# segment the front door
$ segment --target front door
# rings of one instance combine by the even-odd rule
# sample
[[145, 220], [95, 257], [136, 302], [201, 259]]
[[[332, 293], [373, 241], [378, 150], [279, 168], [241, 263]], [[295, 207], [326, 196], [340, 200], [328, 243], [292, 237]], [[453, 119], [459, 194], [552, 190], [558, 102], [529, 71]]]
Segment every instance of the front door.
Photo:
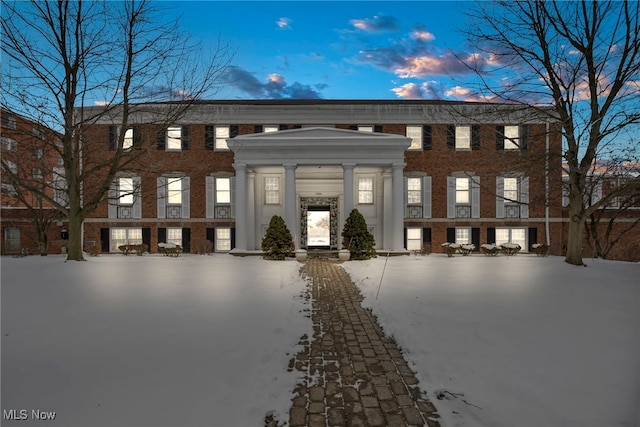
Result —
[[310, 206], [307, 212], [307, 244], [308, 248], [330, 248], [330, 213], [329, 206]]

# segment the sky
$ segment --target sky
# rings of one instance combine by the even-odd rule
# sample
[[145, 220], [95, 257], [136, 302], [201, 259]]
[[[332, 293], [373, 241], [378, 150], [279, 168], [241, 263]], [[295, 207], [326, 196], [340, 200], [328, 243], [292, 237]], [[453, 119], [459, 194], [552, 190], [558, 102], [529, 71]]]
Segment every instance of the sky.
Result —
[[214, 97], [220, 99], [249, 99], [308, 98], [343, 99], [412, 99], [433, 98], [473, 100], [464, 85], [465, 80], [472, 77], [455, 56], [467, 57], [464, 38], [459, 32], [466, 20], [464, 11], [472, 6], [471, 2], [445, 1], [417, 1], [405, 2], [371, 1], [341, 2], [331, 1], [297, 2], [198, 1], [194, 2], [175, 2], [169, 6], [181, 17], [183, 26], [197, 39], [210, 42], [219, 38], [230, 43], [236, 53], [225, 77], [227, 85]]

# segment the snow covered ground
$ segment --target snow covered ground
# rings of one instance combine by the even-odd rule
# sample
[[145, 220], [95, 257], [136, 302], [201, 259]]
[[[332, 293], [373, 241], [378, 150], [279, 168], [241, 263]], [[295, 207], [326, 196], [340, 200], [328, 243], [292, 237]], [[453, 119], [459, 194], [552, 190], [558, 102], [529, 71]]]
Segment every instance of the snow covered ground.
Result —
[[254, 257], [239, 259], [228, 255], [167, 257], [114, 255], [90, 258], [85, 263], [65, 262], [62, 256], [14, 258], [1, 258], [2, 340], [2, 411], [15, 410], [19, 419], [26, 409], [27, 421], [2, 420], [1, 426], [44, 425], [42, 421], [32, 420], [32, 409], [56, 413], [55, 421], [44, 424], [64, 426], [261, 426], [268, 412], [274, 411], [282, 421], [287, 418], [298, 373], [287, 371], [288, 360], [298, 351], [296, 345], [302, 334], [311, 334], [311, 322], [302, 311], [308, 307], [301, 296], [306, 285], [298, 276], [299, 265], [296, 261], [270, 262]]
[[423, 387], [442, 415], [445, 426], [584, 427], [640, 426], [640, 264], [587, 259], [588, 268], [569, 266], [559, 257], [540, 258], [530, 255], [487, 257], [479, 255], [448, 258], [440, 253], [425, 257], [393, 257], [388, 259], [382, 283], [381, 276], [386, 260], [381, 258], [363, 262], [351, 262], [342, 264], [365, 295], [365, 305], [371, 307], [387, 333], [393, 335], [404, 350]]
[[[64, 262], [63, 256], [1, 258], [2, 409], [56, 411], [56, 420], [45, 424], [64, 426], [262, 426], [265, 414], [273, 410], [280, 420], [286, 419], [298, 373], [286, 370], [301, 335], [311, 333], [311, 321], [305, 317], [304, 283], [298, 276], [298, 262], [268, 262], [255, 257], [235, 258], [227, 255], [167, 257], [114, 255], [89, 258], [86, 263]], [[481, 255], [448, 257], [437, 254], [424, 257], [396, 257], [388, 259], [379, 297], [375, 300], [386, 258], [342, 264], [365, 294], [365, 304], [371, 307], [388, 333], [396, 338], [443, 418], [443, 426], [576, 427], [640, 426], [640, 264], [587, 260], [588, 268], [568, 266], [558, 257], [540, 258], [530, 255], [487, 257]], [[43, 425], [42, 421], [2, 421], [3, 426]]]

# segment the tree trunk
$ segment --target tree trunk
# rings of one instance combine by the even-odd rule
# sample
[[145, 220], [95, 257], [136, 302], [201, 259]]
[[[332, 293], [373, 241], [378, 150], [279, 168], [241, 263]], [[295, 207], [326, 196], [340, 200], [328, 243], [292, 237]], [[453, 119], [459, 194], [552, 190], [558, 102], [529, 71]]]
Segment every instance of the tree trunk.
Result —
[[83, 221], [79, 215], [70, 215], [68, 227], [69, 227], [69, 235], [67, 251], [68, 251], [67, 260], [81, 261], [85, 260], [83, 256], [82, 233], [82, 227]]
[[565, 257], [565, 262], [574, 265], [580, 266], [584, 265], [582, 258], [582, 251], [583, 237], [585, 222], [584, 218], [583, 218], [578, 215], [572, 215], [570, 218], [567, 242], [567, 251]]
[[46, 228], [41, 225], [42, 224], [37, 224], [38, 234], [38, 243], [39, 251], [41, 256], [45, 256], [48, 255], [48, 243], [47, 236], [46, 232], [47, 232]]

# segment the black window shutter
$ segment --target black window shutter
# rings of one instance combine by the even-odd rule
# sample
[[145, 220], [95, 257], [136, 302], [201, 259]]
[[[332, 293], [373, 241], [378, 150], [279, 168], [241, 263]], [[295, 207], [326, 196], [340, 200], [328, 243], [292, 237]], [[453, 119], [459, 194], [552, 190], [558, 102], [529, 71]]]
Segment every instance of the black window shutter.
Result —
[[491, 244], [495, 244], [496, 242], [496, 229], [493, 227], [488, 227], [487, 230], [487, 243]]
[[358, 126], [356, 125], [349, 125], [349, 129], [352, 130], [358, 130]]
[[381, 125], [375, 125], [374, 128], [374, 132], [378, 133], [382, 133], [383, 131], [383, 126]]
[[142, 140], [141, 135], [141, 129], [138, 125], [133, 128], [133, 148], [136, 149], [141, 149], [141, 144]]
[[288, 125], [284, 124], [280, 124], [279, 126], [279, 130], [288, 130]]
[[166, 146], [166, 130], [164, 129], [159, 129], [157, 135], [157, 149], [160, 150], [165, 150]]
[[480, 127], [481, 126], [475, 125], [471, 127], [471, 146], [472, 150], [478, 150], [481, 148]]
[[101, 252], [106, 253], [110, 252], [110, 232], [109, 228], [101, 228], [100, 231], [100, 236]]
[[292, 129], [301, 129], [302, 127], [302, 125], [298, 125], [300, 124], [296, 125], [292, 125]]
[[480, 228], [475, 228], [474, 226], [471, 231], [471, 241], [474, 246], [475, 246], [474, 251], [479, 251], [480, 249]]
[[147, 245], [148, 248], [152, 247], [151, 246], [151, 232], [150, 228], [146, 227], [147, 228], [142, 228], [142, 243]]
[[213, 250], [215, 251], [215, 228], [206, 228], [206, 239], [210, 242], [211, 242]]
[[522, 125], [520, 128], [520, 149], [525, 150], [529, 149], [528, 148], [529, 130], [529, 125]]
[[117, 140], [116, 136], [117, 128], [115, 125], [110, 125], [108, 128], [108, 150], [113, 151], [115, 151], [117, 147]]
[[188, 126], [182, 126], [181, 129], [181, 149], [184, 150], [189, 150], [190, 148], [190, 127]]
[[455, 126], [453, 125], [449, 125], [447, 129], [447, 148], [453, 150], [455, 149]]
[[408, 231], [406, 227], [403, 229], [404, 233], [403, 236], [405, 247], [409, 245], [407, 245]]
[[167, 232], [166, 228], [158, 228], [158, 243], [166, 243], [167, 237]]
[[184, 253], [190, 253], [190, 228], [182, 228], [182, 249]]
[[231, 239], [231, 249], [234, 249], [236, 245], [235, 236], [236, 236], [235, 229], [236, 228], [232, 228], [230, 229]]
[[422, 149], [425, 150], [431, 150], [432, 148], [432, 130], [430, 125], [423, 125], [422, 130]]
[[530, 249], [531, 247], [531, 245], [538, 243], [537, 240], [537, 228], [535, 227], [529, 227], [528, 230], [528, 244]]
[[504, 131], [505, 127], [503, 126], [496, 126], [496, 150], [499, 151], [504, 150], [504, 139], [505, 139], [504, 135]]
[[263, 125], [255, 125], [254, 128], [254, 133], [262, 133], [263, 131]]
[[231, 125], [229, 130], [229, 134], [230, 138], [233, 138], [237, 136], [239, 132], [238, 125]]
[[423, 247], [427, 244], [431, 244], [432, 239], [431, 235], [431, 231], [432, 231], [430, 227], [423, 227], [422, 232], [422, 237]]
[[208, 150], [214, 150], [215, 142], [215, 126], [211, 125], [206, 125], [205, 128], [205, 149]]
[[447, 242], [451, 243], [455, 243], [455, 238], [456, 234], [455, 232], [455, 228], [447, 228]]

